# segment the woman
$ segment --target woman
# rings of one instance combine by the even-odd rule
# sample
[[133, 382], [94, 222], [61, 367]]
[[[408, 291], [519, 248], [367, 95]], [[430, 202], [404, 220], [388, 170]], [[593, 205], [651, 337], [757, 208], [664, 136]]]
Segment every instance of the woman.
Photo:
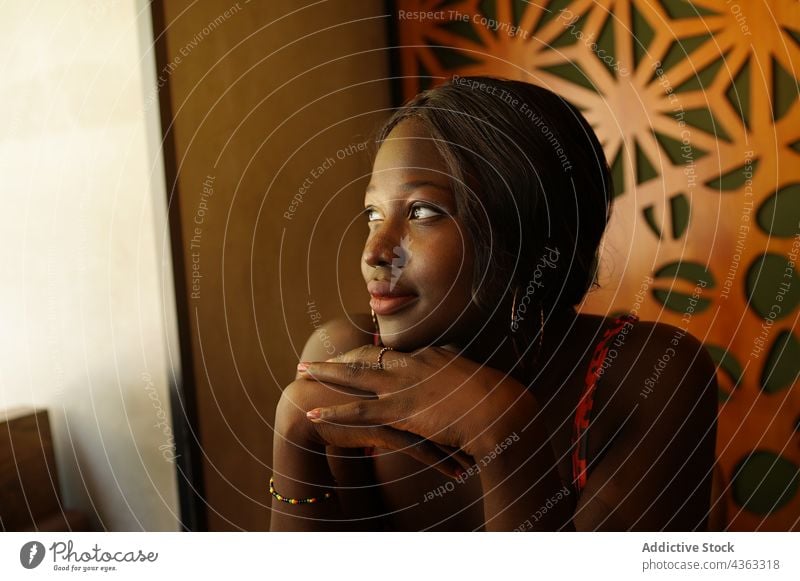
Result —
[[692, 530], [706, 527], [714, 452], [717, 389], [714, 366], [697, 340], [673, 326], [638, 321], [633, 315], [612, 319], [575, 312], [595, 278], [597, 249], [608, 220], [612, 187], [607, 161], [593, 131], [577, 109], [552, 92], [530, 84], [484, 77], [460, 78], [418, 96], [394, 114], [377, 136], [379, 146], [364, 203], [369, 232], [361, 262], [373, 314], [328, 322], [325, 337], [342, 355], [332, 361], [315, 333], [304, 348], [296, 380], [285, 389], [276, 411], [271, 530]]

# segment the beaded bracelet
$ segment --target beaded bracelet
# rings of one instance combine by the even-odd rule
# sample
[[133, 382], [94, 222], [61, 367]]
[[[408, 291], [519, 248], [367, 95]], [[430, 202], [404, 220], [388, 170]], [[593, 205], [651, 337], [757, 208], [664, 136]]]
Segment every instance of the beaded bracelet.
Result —
[[280, 501], [294, 505], [301, 504], [311, 504], [319, 502], [319, 501], [328, 499], [332, 496], [331, 492], [325, 492], [322, 498], [318, 497], [298, 498], [300, 499], [284, 497], [275, 490], [274, 485], [274, 477], [270, 477], [269, 484], [269, 491], [271, 495]]

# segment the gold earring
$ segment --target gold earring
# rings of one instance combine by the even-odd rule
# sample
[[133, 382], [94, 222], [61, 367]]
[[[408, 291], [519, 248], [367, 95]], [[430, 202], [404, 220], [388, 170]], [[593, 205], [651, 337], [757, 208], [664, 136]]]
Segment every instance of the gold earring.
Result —
[[[542, 350], [544, 331], [544, 309], [543, 305], [540, 305], [540, 324], [538, 332], [538, 342], [536, 354], [530, 364], [534, 365], [538, 359]], [[516, 308], [517, 288], [515, 288], [512, 302], [511, 315], [511, 329], [513, 334], [515, 331], [514, 326], [516, 319]], [[511, 339], [518, 361], [522, 358], [514, 336]]]
[[383, 346], [382, 339], [380, 334], [380, 330], [376, 315], [373, 309], [370, 309], [375, 331], [375, 335], [377, 338], [377, 346]]
[[515, 288], [512, 301], [511, 312], [511, 327], [512, 332], [515, 331], [514, 326], [515, 321], [516, 305], [517, 289]]

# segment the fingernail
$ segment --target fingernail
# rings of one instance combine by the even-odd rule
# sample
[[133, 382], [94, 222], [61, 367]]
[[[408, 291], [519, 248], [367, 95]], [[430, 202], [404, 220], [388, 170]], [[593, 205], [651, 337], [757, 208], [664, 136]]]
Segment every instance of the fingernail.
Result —
[[307, 412], [307, 418], [311, 420], [316, 420], [320, 419], [321, 415], [320, 410], [318, 407]]
[[302, 372], [307, 370], [310, 363], [306, 362], [299, 362], [297, 365], [297, 370]]

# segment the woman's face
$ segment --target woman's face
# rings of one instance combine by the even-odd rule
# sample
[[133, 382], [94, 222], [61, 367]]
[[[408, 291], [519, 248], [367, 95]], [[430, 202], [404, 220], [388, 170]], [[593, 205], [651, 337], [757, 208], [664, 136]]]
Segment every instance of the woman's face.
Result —
[[362, 272], [371, 296], [370, 304], [377, 315], [383, 344], [406, 352], [427, 345], [444, 345], [462, 338], [474, 316], [471, 288], [473, 269], [473, 256], [470, 239], [458, 215], [449, 173], [429, 133], [419, 120], [412, 118], [401, 122], [392, 130], [378, 151], [365, 197], [365, 211], [369, 232], [362, 258]]

